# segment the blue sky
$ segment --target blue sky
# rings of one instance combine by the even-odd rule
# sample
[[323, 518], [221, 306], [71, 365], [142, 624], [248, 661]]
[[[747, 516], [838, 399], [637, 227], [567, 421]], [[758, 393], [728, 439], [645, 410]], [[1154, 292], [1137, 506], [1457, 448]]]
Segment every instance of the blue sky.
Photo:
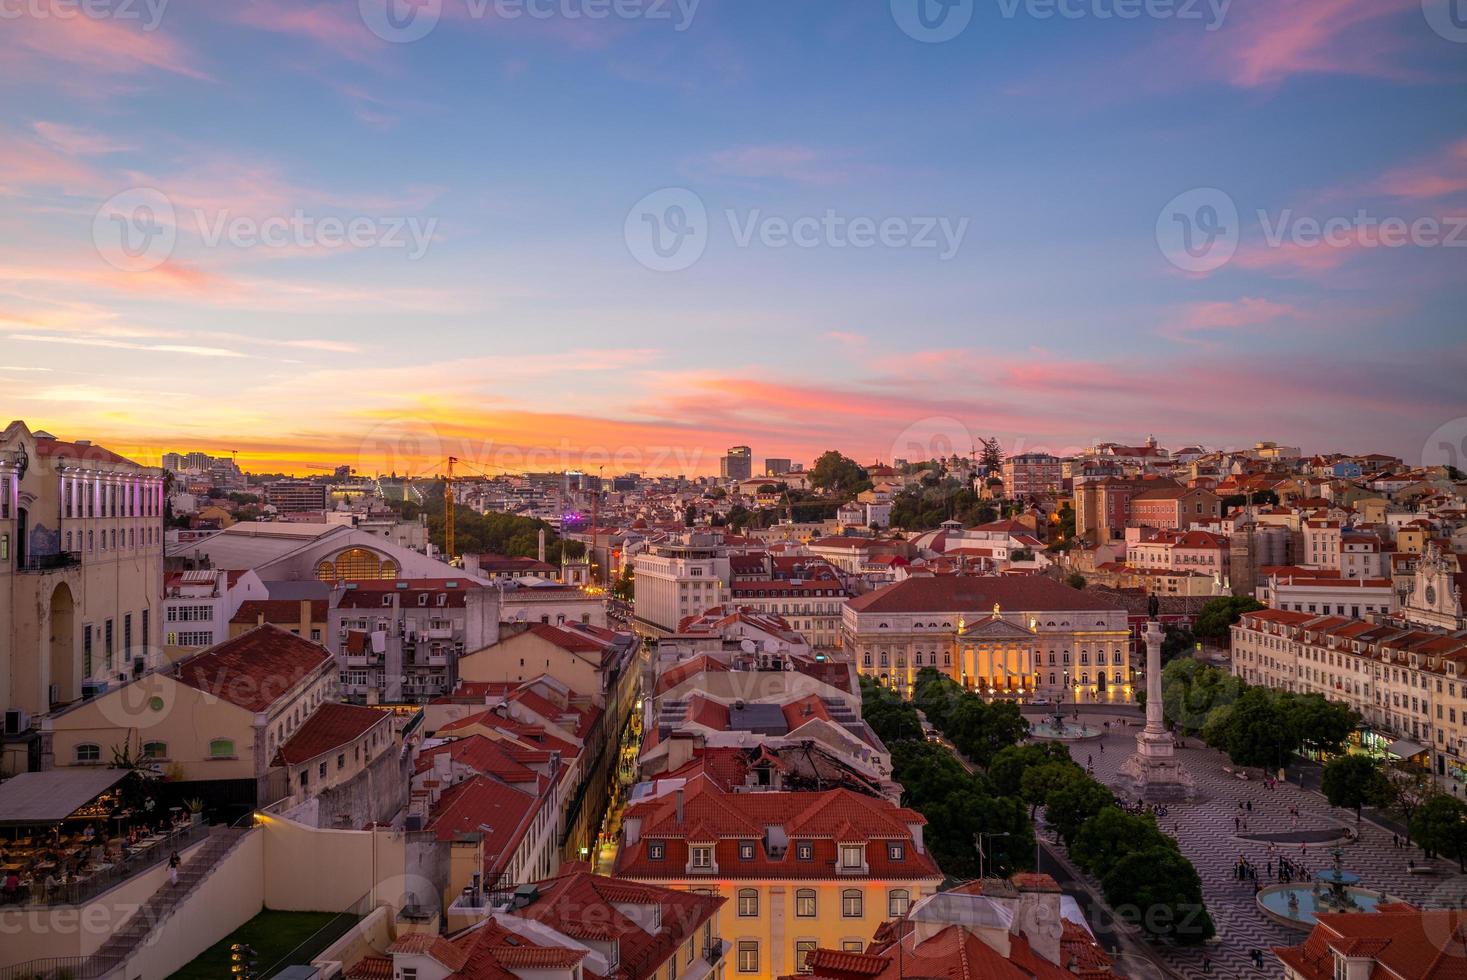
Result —
[[[0, 198], [0, 378], [13, 414], [69, 437], [92, 437], [146, 456], [174, 447], [238, 451], [249, 465], [383, 464], [429, 470], [450, 451], [496, 471], [537, 449], [569, 465], [605, 457], [638, 469], [709, 470], [729, 443], [804, 460], [831, 446], [871, 461], [918, 443], [996, 434], [1012, 449], [1071, 449], [1105, 439], [1235, 446], [1266, 437], [1316, 450], [1392, 451], [1415, 461], [1434, 430], [1467, 417], [1463, 381], [1467, 248], [1467, 38], [1441, 0], [1234, 0], [1222, 16], [1203, 3], [1178, 16], [1108, 17], [1115, 0], [1067, 4], [1074, 17], [1047, 17], [1045, 0], [958, 0], [968, 27], [940, 44], [904, 33], [919, 0], [858, 4], [697, 2], [685, 16], [587, 18], [597, 0], [557, 0], [535, 18], [461, 0], [418, 0], [434, 29], [408, 44], [372, 32], [385, 1], [164, 5], [155, 25], [141, 1], [68, 18], [60, 0], [13, 0], [1, 7]], [[1190, 264], [1157, 243], [1220, 199], [1238, 212]], [[673, 224], [667, 202], [695, 202], [690, 233], [663, 263], [639, 236]], [[362, 234], [347, 246], [295, 218], [356, 222]], [[870, 248], [851, 245], [851, 222], [886, 231]], [[1372, 237], [1382, 219], [1407, 230], [1390, 248]], [[1310, 222], [1331, 222], [1332, 238], [1316, 243]], [[804, 227], [805, 245], [786, 242], [786, 226]]]

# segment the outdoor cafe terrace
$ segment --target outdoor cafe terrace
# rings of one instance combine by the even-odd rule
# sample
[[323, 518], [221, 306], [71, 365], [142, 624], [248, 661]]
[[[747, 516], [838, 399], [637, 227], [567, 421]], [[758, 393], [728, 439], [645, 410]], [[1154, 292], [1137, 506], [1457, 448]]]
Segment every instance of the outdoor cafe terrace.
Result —
[[160, 863], [206, 835], [208, 828], [181, 807], [163, 807], [147, 791], [147, 781], [128, 768], [91, 768], [22, 773], [0, 783], [0, 907], [18, 905], [80, 905], [126, 879]]

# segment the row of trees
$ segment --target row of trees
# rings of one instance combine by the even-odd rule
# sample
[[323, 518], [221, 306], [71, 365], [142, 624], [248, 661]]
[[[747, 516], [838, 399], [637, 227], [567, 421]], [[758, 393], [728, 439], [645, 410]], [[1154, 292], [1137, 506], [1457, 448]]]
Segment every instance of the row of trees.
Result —
[[1295, 753], [1312, 752], [1329, 755], [1341, 753], [1361, 718], [1347, 705], [1313, 693], [1303, 694], [1248, 685], [1228, 671], [1191, 658], [1177, 658], [1164, 668], [1162, 678], [1166, 718], [1185, 732], [1201, 736], [1208, 745], [1224, 750], [1236, 765], [1269, 768], [1282, 767]]
[[[1021, 870], [1031, 867], [1034, 846], [1033, 829], [1022, 800], [1011, 794], [998, 793], [988, 776], [970, 772], [947, 749], [925, 740], [918, 714], [912, 703], [864, 676], [861, 680], [864, 718], [892, 752], [895, 779], [905, 788], [904, 803], [922, 813], [928, 822], [923, 838], [940, 867], [952, 878], [973, 878], [993, 869]], [[976, 845], [979, 834], [993, 835], [986, 845], [987, 865], [981, 868]]]
[[[536, 557], [538, 553], [538, 534], [543, 529], [547, 537], [546, 561], [558, 565], [563, 557], [578, 558], [586, 554], [583, 543], [563, 540], [551, 525], [541, 520], [501, 513], [484, 514], [463, 505], [455, 504], [455, 543], [458, 554], [493, 552], [512, 557]], [[405, 519], [415, 519], [420, 513], [426, 514], [430, 539], [437, 548], [443, 547], [444, 504], [443, 485], [438, 482], [423, 487], [424, 499], [421, 505], [411, 501], [397, 505]]]
[[1354, 754], [1335, 757], [1324, 768], [1321, 789], [1331, 805], [1355, 809], [1358, 821], [1363, 806], [1384, 807], [1405, 820], [1408, 844], [1412, 839], [1430, 854], [1458, 861], [1460, 869], [1467, 871], [1467, 807], [1454, 797], [1440, 792], [1428, 772], [1407, 762], [1386, 762], [1364, 755]]
[[[1012, 701], [986, 702], [929, 667], [918, 673], [912, 704], [868, 681], [866, 715], [881, 736], [906, 739], [892, 744], [897, 779], [904, 785], [912, 802], [930, 821], [935, 856], [952, 874], [973, 874], [974, 838], [982, 831], [993, 862], [1009, 869], [1029, 866], [1028, 850], [1034, 847], [1033, 820], [1040, 805], [1077, 863], [1099, 880], [1114, 912], [1150, 933], [1184, 943], [1204, 942], [1216, 932], [1203, 902], [1200, 879], [1194, 868], [1149, 816], [1131, 815], [1117, 806], [1113, 794], [1076, 764], [1063, 744], [1020, 744], [1028, 729]], [[954, 757], [939, 746], [920, 741], [921, 728], [915, 705], [982, 773], [970, 774]]]

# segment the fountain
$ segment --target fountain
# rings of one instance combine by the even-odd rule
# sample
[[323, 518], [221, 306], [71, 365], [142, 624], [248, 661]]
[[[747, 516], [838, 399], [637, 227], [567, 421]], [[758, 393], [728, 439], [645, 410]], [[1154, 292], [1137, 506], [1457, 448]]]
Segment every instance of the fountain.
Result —
[[1304, 930], [1312, 929], [1319, 913], [1373, 913], [1380, 904], [1397, 901], [1383, 893], [1359, 887], [1360, 876], [1343, 868], [1343, 848], [1337, 847], [1332, 851], [1333, 861], [1331, 869], [1315, 873], [1312, 883], [1303, 881], [1272, 886], [1261, 890], [1257, 896], [1259, 908], [1271, 918], [1285, 925]]
[[1065, 721], [1063, 703], [1056, 705], [1053, 713], [1044, 720], [1030, 724], [1029, 733], [1031, 738], [1044, 741], [1082, 741], [1097, 738], [1102, 734], [1099, 728], [1077, 722]]

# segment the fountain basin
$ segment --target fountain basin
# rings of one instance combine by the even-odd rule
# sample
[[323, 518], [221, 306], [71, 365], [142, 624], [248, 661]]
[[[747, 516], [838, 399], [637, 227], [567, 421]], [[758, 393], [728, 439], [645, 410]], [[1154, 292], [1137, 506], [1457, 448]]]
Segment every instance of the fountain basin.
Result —
[[[1330, 891], [1316, 892], [1313, 885], [1302, 882], [1269, 886], [1261, 890], [1256, 897], [1258, 907], [1266, 916], [1283, 925], [1303, 931], [1309, 931], [1315, 926], [1317, 913], [1348, 912], [1374, 913], [1379, 905], [1399, 900], [1380, 892], [1352, 885], [1337, 885], [1350, 905], [1338, 906]], [[1291, 906], [1289, 900], [1291, 894], [1296, 903]]]
[[1076, 742], [1100, 738], [1103, 733], [1101, 729], [1088, 725], [1064, 722], [1057, 725], [1051, 718], [1043, 721], [1031, 722], [1029, 726], [1029, 737], [1045, 741]]

